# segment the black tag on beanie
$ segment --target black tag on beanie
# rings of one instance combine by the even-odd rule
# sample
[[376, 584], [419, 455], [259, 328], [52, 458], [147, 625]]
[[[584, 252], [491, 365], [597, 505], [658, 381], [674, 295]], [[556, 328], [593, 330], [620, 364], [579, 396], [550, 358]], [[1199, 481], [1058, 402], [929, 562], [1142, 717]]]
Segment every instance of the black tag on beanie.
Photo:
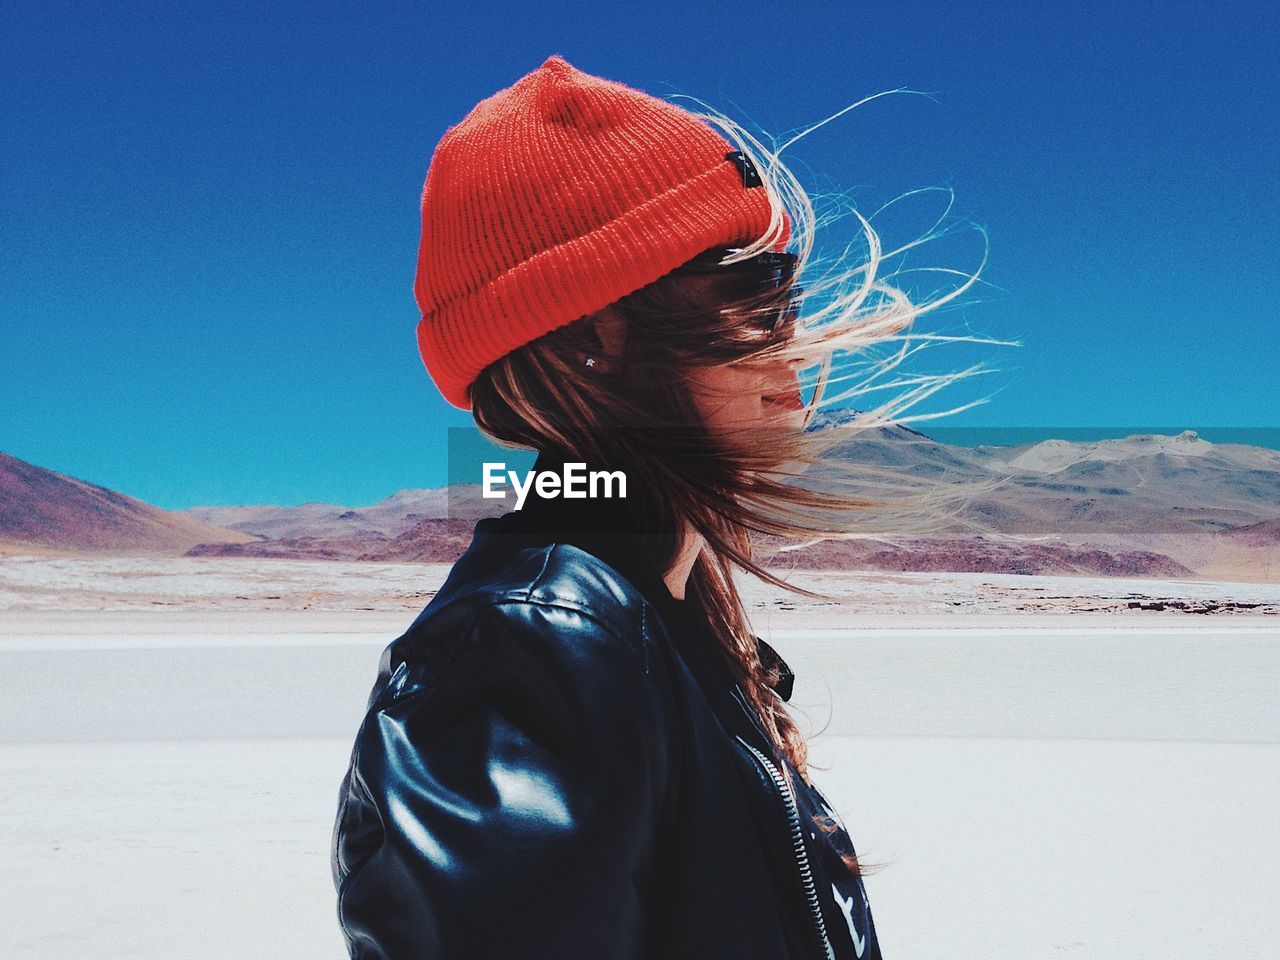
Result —
[[738, 167], [743, 180], [744, 187], [749, 188], [761, 186], [763, 182], [751, 158], [741, 151], [734, 151], [726, 154], [725, 159], [734, 162]]

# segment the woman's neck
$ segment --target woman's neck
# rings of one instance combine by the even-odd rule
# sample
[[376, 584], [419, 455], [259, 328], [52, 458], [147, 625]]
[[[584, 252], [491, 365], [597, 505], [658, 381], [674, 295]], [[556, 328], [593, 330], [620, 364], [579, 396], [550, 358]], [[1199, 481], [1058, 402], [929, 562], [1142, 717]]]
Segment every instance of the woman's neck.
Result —
[[664, 576], [664, 582], [675, 600], [685, 600], [687, 584], [697, 558], [705, 544], [704, 537], [686, 522], [682, 533], [681, 546], [672, 564]]

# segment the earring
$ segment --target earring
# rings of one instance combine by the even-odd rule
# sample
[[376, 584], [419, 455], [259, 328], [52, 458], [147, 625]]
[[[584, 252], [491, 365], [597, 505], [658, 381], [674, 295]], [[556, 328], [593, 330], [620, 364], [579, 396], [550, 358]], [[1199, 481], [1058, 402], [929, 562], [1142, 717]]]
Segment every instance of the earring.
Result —
[[587, 355], [583, 354], [581, 359], [582, 365], [591, 376], [598, 377], [608, 377], [614, 375], [617, 371], [617, 361], [613, 357], [594, 355]]

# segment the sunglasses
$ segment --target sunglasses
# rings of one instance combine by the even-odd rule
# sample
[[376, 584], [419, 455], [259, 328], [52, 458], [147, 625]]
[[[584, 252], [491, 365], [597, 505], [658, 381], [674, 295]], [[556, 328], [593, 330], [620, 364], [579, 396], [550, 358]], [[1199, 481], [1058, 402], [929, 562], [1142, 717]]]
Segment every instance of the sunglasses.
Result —
[[779, 288], [793, 280], [798, 256], [792, 253], [767, 251], [746, 259], [727, 264], [720, 263], [727, 256], [738, 253], [743, 248], [716, 248], [704, 252], [678, 268], [677, 272], [704, 274], [734, 272], [750, 273], [761, 278], [762, 282], [773, 288]]
[[783, 334], [793, 327], [799, 311], [799, 300], [804, 288], [793, 284], [798, 256], [792, 253], [767, 251], [729, 264], [720, 263], [725, 257], [739, 252], [743, 248], [717, 248], [706, 251], [676, 269], [676, 273], [703, 275], [741, 275], [754, 287], [758, 286], [759, 293], [767, 295], [769, 291], [789, 287], [789, 302], [783, 310], [770, 312], [758, 320], [759, 326], [768, 334]]

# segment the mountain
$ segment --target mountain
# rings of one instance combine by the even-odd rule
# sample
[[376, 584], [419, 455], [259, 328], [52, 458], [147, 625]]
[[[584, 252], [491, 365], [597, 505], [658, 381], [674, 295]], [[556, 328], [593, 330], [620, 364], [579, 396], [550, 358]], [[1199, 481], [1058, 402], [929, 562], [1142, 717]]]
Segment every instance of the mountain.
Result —
[[480, 494], [480, 485], [459, 485], [443, 488], [402, 490], [372, 505], [354, 508], [345, 506], [312, 502], [294, 506], [255, 505], [247, 506], [205, 506], [189, 508], [182, 512], [192, 518], [224, 528], [248, 533], [260, 538], [364, 539], [371, 540], [392, 539], [411, 529], [422, 520], [452, 517], [471, 520], [503, 513], [503, 501], [484, 500]]
[[1004, 573], [1031, 575], [1143, 577], [1194, 577], [1195, 572], [1173, 558], [1158, 552], [1115, 545], [1024, 542], [1011, 538], [990, 538], [979, 535], [967, 538], [909, 537], [889, 541], [876, 538], [820, 542], [800, 549], [770, 554], [768, 549], [759, 550], [771, 567], [808, 570], [847, 569], [911, 572], [949, 572]]
[[1223, 533], [1224, 539], [1246, 546], [1257, 547], [1275, 547], [1280, 546], [1280, 518], [1236, 528]]
[[974, 461], [1007, 483], [1002, 499], [1035, 508], [1049, 531], [1062, 532], [1105, 528], [1140, 533], [1208, 533], [1272, 519], [1280, 513], [1280, 451], [1240, 444], [1211, 444], [1189, 430], [1173, 436], [1139, 434], [1121, 439], [1082, 443], [1052, 440], [1030, 445], [971, 448]]
[[[965, 506], [963, 521], [947, 532], [961, 533], [975, 525], [989, 534], [1004, 533], [1043, 537], [1126, 533], [1137, 537], [1158, 534], [1210, 534], [1280, 517], [1280, 451], [1246, 445], [1209, 443], [1190, 430], [1173, 436], [1139, 434], [1121, 439], [1082, 443], [1051, 439], [1034, 444], [968, 447], [944, 444], [902, 424], [869, 428], [833, 446], [830, 456], [867, 467], [866, 492], [874, 497], [902, 477], [926, 490], [930, 484], [953, 489]], [[372, 505], [357, 507], [312, 503], [295, 506], [194, 507], [182, 512], [196, 519], [263, 538], [394, 539], [426, 519], [475, 519], [505, 510], [503, 502], [481, 499], [477, 485], [456, 485], [450, 488], [403, 490]], [[847, 426], [857, 419], [848, 410], [820, 413], [817, 427]]]
[[1280, 581], [1280, 517], [1223, 531], [1209, 538], [1197, 567], [1207, 578], [1226, 580], [1258, 580], [1264, 582]]
[[[968, 447], [946, 444], [906, 425], [891, 424], [844, 431], [830, 454], [862, 470], [867, 494], [873, 497], [911, 488], [940, 492], [954, 519], [927, 522], [919, 530], [870, 517], [862, 539], [821, 541], [776, 554], [775, 564], [811, 568], [1046, 573], [1071, 575], [1188, 577], [1271, 581], [1280, 579], [1280, 451], [1239, 444], [1213, 444], [1189, 430], [1173, 435], [1144, 434], [1086, 443], [1052, 439], [1030, 444]], [[45, 470], [65, 483], [131, 504], [130, 515], [162, 516], [191, 523], [177, 540], [193, 555], [315, 558], [403, 562], [453, 562], [469, 542], [474, 520], [510, 509], [505, 502], [482, 499], [478, 485], [403, 490], [368, 506], [310, 503], [294, 506], [207, 506], [169, 513]], [[24, 507], [1, 514], [0, 537], [35, 544], [58, 525], [45, 516], [70, 495], [53, 486], [48, 493], [49, 505], [34, 505], [45, 495], [26, 490]], [[857, 428], [857, 411], [819, 414], [816, 427]], [[57, 542], [85, 544], [84, 519], [78, 536], [64, 535]], [[763, 557], [778, 547], [762, 540], [757, 545]], [[97, 549], [116, 549], [108, 536]], [[16, 532], [23, 517], [29, 521], [25, 533]], [[92, 517], [105, 508], [84, 508]]]
[[[1035, 444], [963, 447], [943, 444], [904, 426], [874, 427], [833, 448], [839, 458], [913, 480], [954, 484], [958, 492], [968, 485], [976, 491], [968, 501], [967, 517], [994, 532], [1044, 536], [1084, 533], [1208, 533], [1271, 519], [1280, 514], [1280, 451], [1240, 444], [1212, 444], [1189, 430], [1173, 436], [1138, 434], [1121, 439], [1085, 442], [1050, 439]], [[885, 479], [875, 472], [867, 483], [872, 496]], [[849, 423], [847, 416], [827, 422]]]
[[[1280, 578], [1280, 546], [1274, 533], [1280, 517], [1280, 451], [1238, 444], [1211, 444], [1190, 430], [1174, 435], [1138, 434], [1119, 439], [1083, 443], [1052, 439], [1030, 444], [966, 447], [942, 443], [904, 424], [857, 427], [857, 411], [820, 412], [814, 427], [846, 430], [829, 455], [862, 468], [870, 497], [895, 487], [942, 490], [953, 496], [957, 519], [910, 533], [883, 522], [879, 537], [814, 543], [776, 556], [776, 564], [803, 567], [1221, 578], [1251, 580]], [[201, 547], [199, 553], [224, 555], [333, 557], [408, 562], [451, 562], [466, 547], [473, 519], [503, 511], [504, 504], [481, 500], [475, 485], [431, 490], [405, 490], [368, 507], [308, 504], [297, 507], [192, 508], [190, 515], [266, 538], [261, 542]], [[759, 547], [764, 556], [776, 546], [761, 540]]]
[[221, 529], [180, 512], [164, 510], [109, 489], [22, 461], [0, 452], [0, 553], [13, 552], [138, 554], [143, 555], [178, 556], [198, 544], [212, 542], [238, 542], [252, 539], [248, 534]]
[[358, 537], [324, 538], [307, 535], [233, 544], [202, 544], [189, 551], [189, 555], [202, 556], [268, 557], [395, 562], [451, 563], [460, 557], [471, 539], [475, 521], [463, 519], [425, 518], [394, 537]]

